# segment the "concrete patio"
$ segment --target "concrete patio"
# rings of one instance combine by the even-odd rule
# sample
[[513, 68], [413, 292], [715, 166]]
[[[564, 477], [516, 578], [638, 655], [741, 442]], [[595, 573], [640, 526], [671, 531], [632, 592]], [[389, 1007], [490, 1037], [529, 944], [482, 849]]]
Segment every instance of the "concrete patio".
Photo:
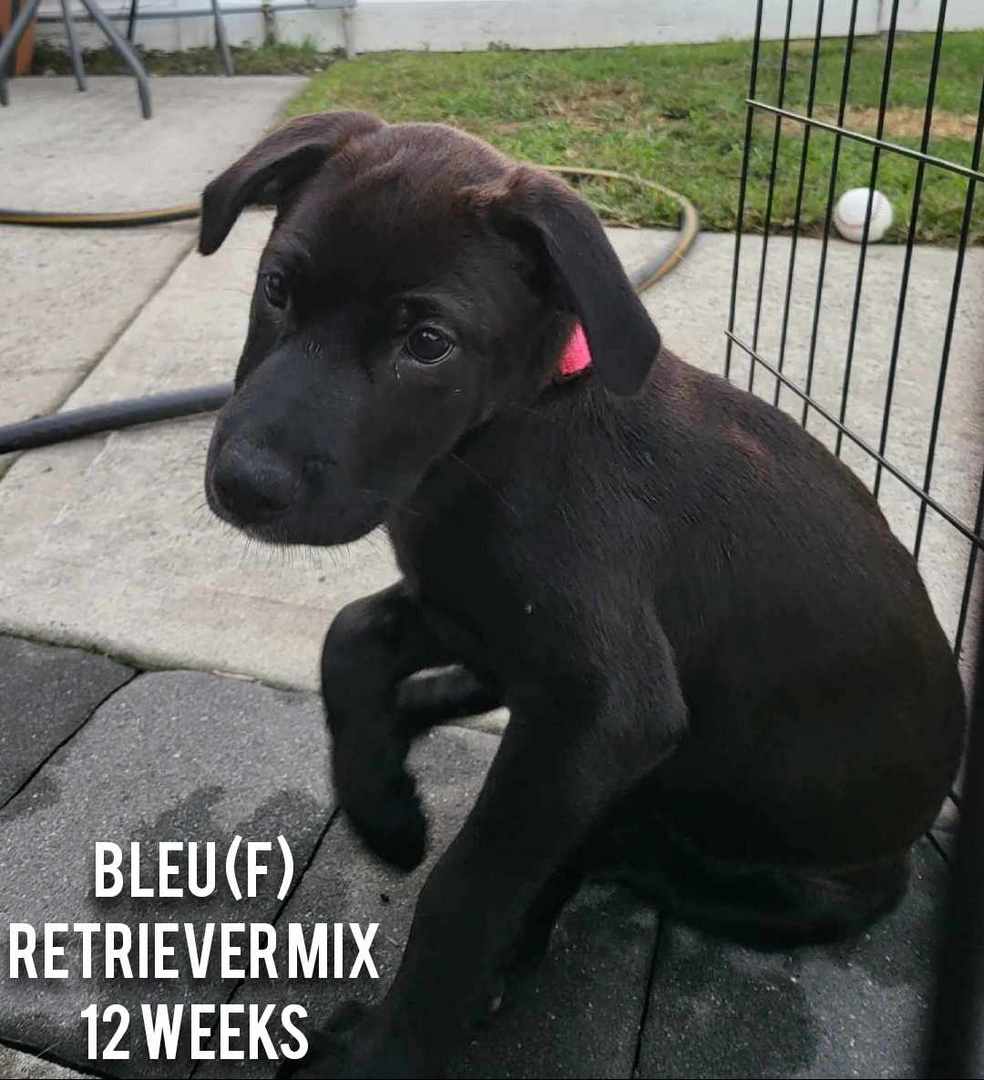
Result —
[[[98, 921], [108, 909], [90, 895], [93, 842], [288, 837], [303, 874], [283, 904], [266, 895], [254, 901], [144, 902], [141, 921], [379, 921], [378, 982], [159, 984], [0, 982], [0, 1072], [14, 1076], [57, 1076], [50, 1062], [116, 1076], [267, 1076], [274, 1066], [147, 1061], [136, 1040], [130, 1061], [87, 1063], [80, 1010], [92, 1001], [298, 1001], [318, 1023], [346, 996], [377, 997], [393, 975], [425, 870], [461, 824], [495, 750], [501, 714], [434, 732], [413, 751], [433, 831], [428, 865], [405, 877], [372, 863], [335, 811], [325, 734], [316, 696], [316, 660], [326, 625], [341, 605], [394, 579], [386, 538], [374, 535], [341, 551], [302, 551], [290, 558], [245, 545], [204, 510], [201, 472], [211, 421], [207, 418], [165, 423], [0, 459], [0, 908], [0, 922]], [[956, 813], [950, 806], [935, 844], [922, 842], [913, 889], [903, 905], [869, 934], [834, 948], [759, 954], [672, 924], [635, 895], [613, 884], [592, 885], [565, 911], [544, 966], [517, 1006], [476, 1036], [453, 1076], [887, 1076], [917, 1076], [920, 1024], [926, 1013], [946, 850]], [[270, 225], [268, 214], [243, 217], [221, 252], [206, 261], [194, 253], [195, 223], [103, 233], [2, 229], [7, 317], [0, 326], [0, 424], [50, 411], [231, 378], [242, 340], [256, 260]], [[142, 208], [194, 200], [206, 180], [261, 135], [303, 80], [288, 78], [155, 80], [156, 120], [140, 121], [128, 81], [106, 77], [80, 96], [62, 79], [17, 80], [0, 124], [7, 204], [46, 209]], [[980, 364], [984, 250], [969, 252], [943, 407], [933, 491], [962, 521], [972, 522], [984, 456], [984, 386]], [[954, 262], [953, 250], [922, 247], [915, 254], [888, 448], [888, 459], [921, 482]], [[721, 373], [734, 239], [704, 234], [681, 267], [645, 296], [667, 344], [695, 364]], [[896, 247], [870, 250], [847, 420], [871, 443], [878, 440], [902, 255]], [[857, 261], [857, 248], [832, 240], [814, 390], [819, 401], [837, 412]], [[921, 565], [940, 618], [954, 632], [969, 551], [965, 539], [930, 513]], [[809, 340], [819, 241], [800, 240], [786, 351], [786, 373], [801, 379]], [[790, 239], [779, 236], [769, 245], [758, 350], [776, 356]], [[737, 331], [751, 339], [762, 240], [744, 242]], [[882, 490], [885, 513], [902, 538], [911, 543], [918, 505], [901, 484], [886, 478]], [[667, 242], [655, 231], [611, 230], [615, 246], [630, 268]], [[867, 460], [849, 445], [843, 456], [870, 482]], [[733, 376], [745, 385], [748, 365], [736, 349]], [[771, 397], [774, 384], [760, 371], [755, 389]], [[829, 427], [816, 418], [810, 429], [831, 443]], [[784, 391], [780, 404], [799, 414], [794, 394]], [[120, 919], [139, 915], [121, 901]]]

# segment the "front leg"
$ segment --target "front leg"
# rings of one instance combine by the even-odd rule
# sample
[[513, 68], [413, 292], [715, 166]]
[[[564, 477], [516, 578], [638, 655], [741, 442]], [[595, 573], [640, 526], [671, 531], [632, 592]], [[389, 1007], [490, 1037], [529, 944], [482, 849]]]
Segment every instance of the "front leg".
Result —
[[[478, 799], [464, 827], [433, 870], [421, 893], [401, 966], [387, 997], [344, 1037], [330, 1034], [294, 1076], [409, 1077], [443, 1075], [449, 1052], [486, 1008], [501, 970], [512, 954], [544, 889], [614, 803], [670, 754], [686, 731], [686, 711], [668, 644], [658, 627], [650, 628], [644, 651], [636, 640], [621, 649], [610, 635], [611, 656], [592, 656], [593, 670], [552, 682], [550, 694], [527, 689], [509, 697], [513, 715]], [[640, 660], [637, 670], [624, 670], [633, 656]]]
[[[360, 836], [378, 856], [402, 868], [411, 869], [421, 861], [425, 847], [426, 826], [412, 778], [404, 766], [411, 738], [444, 715], [436, 706], [443, 701], [432, 689], [433, 675], [408, 684], [406, 679], [423, 669], [450, 664], [458, 658], [447, 634], [438, 635], [402, 582], [345, 606], [336, 617], [327, 634], [321, 658], [322, 695], [332, 739], [334, 781], [339, 800]], [[461, 688], [460, 704], [492, 700], [491, 694], [467, 670], [455, 669], [445, 678]]]

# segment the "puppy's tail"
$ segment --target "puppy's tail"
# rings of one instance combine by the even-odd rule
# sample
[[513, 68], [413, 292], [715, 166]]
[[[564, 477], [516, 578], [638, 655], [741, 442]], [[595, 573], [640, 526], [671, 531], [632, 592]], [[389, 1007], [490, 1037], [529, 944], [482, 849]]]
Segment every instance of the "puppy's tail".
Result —
[[663, 910], [680, 921], [759, 948], [783, 948], [810, 943], [822, 943], [856, 934], [897, 905], [907, 889], [911, 863], [908, 851], [863, 864], [835, 868], [811, 867], [724, 859], [701, 851], [694, 843], [662, 824], [645, 845], [620, 846], [617, 860], [598, 870], [599, 876], [616, 879], [646, 894]]

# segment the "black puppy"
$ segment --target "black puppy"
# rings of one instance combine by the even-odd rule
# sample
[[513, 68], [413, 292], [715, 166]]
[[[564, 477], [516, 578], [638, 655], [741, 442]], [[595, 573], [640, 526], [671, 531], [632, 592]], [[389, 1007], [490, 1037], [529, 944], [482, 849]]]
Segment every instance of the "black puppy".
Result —
[[[404, 579], [340, 612], [326, 638], [321, 669], [338, 796], [357, 830], [381, 857], [406, 868], [422, 859], [426, 826], [404, 761], [411, 738], [430, 724], [504, 702], [511, 717], [476, 807], [422, 889], [401, 969], [381, 1006], [336, 1023], [297, 1076], [439, 1076], [452, 1043], [487, 1006], [504, 971], [541, 951], [557, 911], [587, 872], [616, 865], [679, 917], [751, 940], [806, 941], [855, 932], [894, 904], [905, 889], [909, 846], [931, 823], [958, 765], [965, 706], [956, 666], [912, 559], [891, 534], [875, 501], [852, 473], [784, 414], [667, 352], [591, 210], [561, 182], [442, 125], [387, 125], [364, 113], [301, 117], [267, 138], [205, 189], [200, 251], [216, 251], [244, 206], [274, 204], [278, 215], [260, 266], [235, 394], [217, 419], [206, 470], [208, 501], [217, 514], [260, 540], [322, 545], [347, 542], [385, 524]], [[594, 363], [576, 378], [557, 378], [576, 327], [583, 327]]]

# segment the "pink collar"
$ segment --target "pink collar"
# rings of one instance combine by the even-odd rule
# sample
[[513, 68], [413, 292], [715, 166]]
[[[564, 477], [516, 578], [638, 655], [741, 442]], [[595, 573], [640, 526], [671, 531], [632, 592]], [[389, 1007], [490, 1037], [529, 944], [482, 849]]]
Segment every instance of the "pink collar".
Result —
[[560, 361], [558, 372], [559, 376], [565, 379], [570, 378], [581, 373], [591, 366], [592, 359], [588, 343], [581, 324], [577, 323]]

